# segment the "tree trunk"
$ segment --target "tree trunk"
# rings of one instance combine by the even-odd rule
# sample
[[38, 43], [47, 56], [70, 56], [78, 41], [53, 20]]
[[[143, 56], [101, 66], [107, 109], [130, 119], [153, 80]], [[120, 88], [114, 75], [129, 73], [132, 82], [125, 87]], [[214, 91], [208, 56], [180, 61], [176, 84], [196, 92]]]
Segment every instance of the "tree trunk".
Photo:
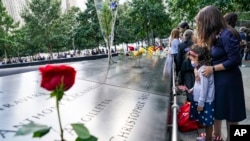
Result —
[[4, 52], [5, 60], [5, 64], [6, 64], [8, 59], [7, 56], [7, 51], [5, 46], [4, 48]]
[[50, 43], [49, 44], [49, 49], [50, 59], [48, 60], [52, 60], [53, 58], [52, 47]]
[[72, 43], [74, 56], [76, 53], [75, 41], [73, 37], [72, 39]]

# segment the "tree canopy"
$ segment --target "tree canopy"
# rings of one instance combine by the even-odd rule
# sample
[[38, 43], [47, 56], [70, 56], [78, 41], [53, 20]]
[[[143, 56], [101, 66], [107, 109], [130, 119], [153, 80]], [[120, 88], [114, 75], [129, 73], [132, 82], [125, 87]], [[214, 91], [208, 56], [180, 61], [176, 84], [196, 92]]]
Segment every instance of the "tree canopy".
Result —
[[[96, 48], [100, 45], [105, 46], [105, 43], [102, 34], [93, 0], [87, 0], [86, 5], [86, 9], [82, 11], [78, 7], [73, 7], [66, 12], [62, 12], [61, 5], [61, 0], [30, 0], [28, 4], [22, 13], [22, 18], [24, 19], [25, 25], [21, 27], [9, 16], [1, 0], [0, 7], [0, 58], [8, 58], [14, 56], [20, 56], [33, 55], [42, 52], [57, 52], [71, 50]], [[170, 33], [171, 29], [175, 28], [181, 21], [187, 21], [192, 27], [194, 23], [194, 18], [200, 9], [208, 5], [216, 5], [222, 12], [224, 14], [228, 12], [236, 12], [239, 16], [239, 24], [249, 20], [250, 3], [245, 0], [161, 0], [132, 0], [118, 5], [118, 9], [117, 20], [115, 25], [114, 46], [123, 43], [134, 43], [140, 41], [145, 41], [149, 45], [154, 44], [154, 38], [166, 38]]]

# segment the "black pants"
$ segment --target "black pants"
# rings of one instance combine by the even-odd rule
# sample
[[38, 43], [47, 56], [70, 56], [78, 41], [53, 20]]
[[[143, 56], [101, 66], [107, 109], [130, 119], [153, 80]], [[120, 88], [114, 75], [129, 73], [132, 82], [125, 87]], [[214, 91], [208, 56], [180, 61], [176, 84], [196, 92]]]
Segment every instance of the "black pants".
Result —
[[[195, 80], [194, 72], [192, 71], [182, 71], [181, 73], [181, 77], [183, 85], [184, 85], [189, 89], [193, 88]], [[187, 100], [188, 101], [192, 100], [192, 95], [186, 92]]]
[[184, 82], [184, 83], [187, 87], [187, 88], [191, 89], [194, 85], [195, 79], [194, 72], [192, 71], [188, 71], [184, 72], [183, 76], [184, 80], [183, 78]]

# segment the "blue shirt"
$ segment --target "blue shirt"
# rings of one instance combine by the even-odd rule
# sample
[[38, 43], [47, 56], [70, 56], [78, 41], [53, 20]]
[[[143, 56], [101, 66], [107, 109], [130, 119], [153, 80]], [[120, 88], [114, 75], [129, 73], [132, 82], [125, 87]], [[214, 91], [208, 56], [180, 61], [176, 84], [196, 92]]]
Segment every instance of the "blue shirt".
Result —
[[170, 50], [170, 54], [177, 54], [178, 52], [178, 46], [180, 43], [179, 39], [176, 39], [176, 38], [172, 40]]
[[217, 43], [216, 46], [213, 46], [211, 51], [212, 63], [214, 65], [222, 63], [223, 65], [226, 69], [230, 69], [238, 67], [240, 65], [241, 65], [240, 43], [240, 39], [235, 36], [232, 31], [228, 30], [229, 29], [224, 29], [221, 33]]

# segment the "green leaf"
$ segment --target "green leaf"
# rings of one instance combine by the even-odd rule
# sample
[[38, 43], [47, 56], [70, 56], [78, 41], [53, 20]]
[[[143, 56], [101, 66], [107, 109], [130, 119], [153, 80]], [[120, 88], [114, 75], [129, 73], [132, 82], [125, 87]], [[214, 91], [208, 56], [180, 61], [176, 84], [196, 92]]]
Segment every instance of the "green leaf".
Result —
[[57, 92], [56, 97], [59, 102], [62, 98], [64, 94], [64, 93], [63, 89], [59, 89]]
[[[46, 125], [37, 124], [33, 122], [28, 123], [30, 124], [26, 124], [22, 126], [22, 127], [18, 129], [15, 135], [15, 136], [19, 136], [26, 135], [33, 133], [40, 130], [44, 130], [43, 133], [44, 135], [48, 133], [51, 127], [49, 127]], [[44, 132], [47, 131], [47, 133]]]
[[50, 97], [54, 97], [55, 96], [57, 101], [60, 101], [62, 98], [64, 94], [64, 91], [63, 86], [60, 85], [60, 86], [55, 89], [55, 90], [51, 92]]
[[82, 139], [86, 139], [90, 138], [90, 134], [88, 130], [84, 125], [79, 123], [74, 123], [76, 124], [71, 124], [71, 125], [78, 136], [78, 138]]
[[33, 135], [34, 138], [38, 137], [38, 138], [42, 137], [48, 133], [50, 131], [51, 127], [47, 127], [47, 128], [42, 129], [34, 132]]
[[56, 96], [56, 91], [52, 91], [50, 95], [50, 97], [52, 97]]
[[99, 139], [95, 138], [97, 137], [91, 136], [90, 137], [86, 139], [82, 139], [78, 137], [75, 141], [97, 141]]

